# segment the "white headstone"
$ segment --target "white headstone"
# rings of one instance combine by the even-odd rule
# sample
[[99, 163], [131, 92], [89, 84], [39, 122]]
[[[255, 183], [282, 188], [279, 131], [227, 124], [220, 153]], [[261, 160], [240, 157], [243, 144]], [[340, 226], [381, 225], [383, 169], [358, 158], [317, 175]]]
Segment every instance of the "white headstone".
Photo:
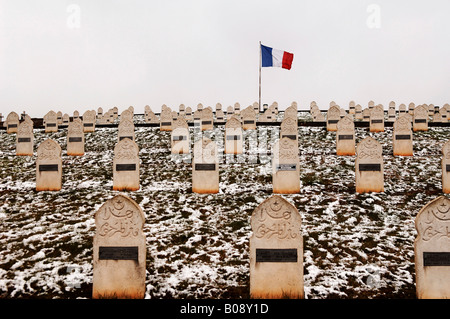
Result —
[[300, 168], [299, 155], [298, 142], [287, 137], [283, 137], [274, 144], [272, 164], [272, 173], [273, 193], [286, 194], [300, 193]]
[[219, 163], [216, 143], [207, 138], [204, 137], [198, 140], [194, 145], [194, 151], [193, 149], [194, 156], [192, 164], [192, 191], [196, 193], [219, 193]]
[[190, 139], [189, 128], [187, 123], [185, 119], [180, 117], [172, 123], [171, 140], [171, 154], [189, 154], [190, 150]]
[[281, 196], [274, 195], [260, 204], [253, 212], [251, 218], [252, 235], [249, 242], [250, 254], [250, 297], [257, 299], [304, 298], [303, 261], [303, 238], [301, 232], [301, 216], [296, 208]]
[[15, 112], [10, 112], [7, 116], [5, 121], [8, 135], [9, 134], [12, 133], [17, 133], [19, 124], [19, 115]]
[[70, 122], [68, 126], [67, 143], [67, 155], [72, 156], [80, 156], [84, 155], [84, 147], [85, 141], [83, 124], [81, 119], [77, 118]]
[[383, 132], [384, 130], [384, 110], [382, 105], [378, 105], [373, 107], [370, 113], [370, 132]]
[[32, 156], [33, 154], [34, 137], [33, 128], [33, 124], [28, 121], [24, 121], [19, 124], [16, 137], [16, 156]]
[[417, 236], [414, 243], [415, 263], [416, 295], [418, 299], [450, 299], [450, 238], [449, 234], [450, 226], [450, 200], [444, 196], [440, 196], [426, 204], [418, 213], [415, 220], [415, 227], [417, 231]]
[[243, 154], [243, 134], [241, 121], [235, 117], [233, 117], [227, 121], [225, 125], [225, 154]]
[[55, 141], [51, 139], [47, 139], [40, 144], [37, 149], [36, 172], [36, 191], [60, 191], [62, 184], [62, 169], [61, 148], [59, 144]]
[[45, 123], [45, 127], [44, 131], [47, 133], [52, 132], [56, 132], [58, 131], [58, 127], [57, 114], [53, 111], [49, 111], [44, 117], [43, 119]]
[[139, 181], [140, 174], [139, 173], [140, 166], [139, 157], [139, 148], [135, 142], [128, 138], [124, 138], [116, 144], [114, 149], [113, 172], [113, 190], [124, 190], [135, 191], [140, 188]]
[[450, 140], [448, 140], [443, 146], [441, 151], [442, 153], [441, 165], [442, 177], [442, 191], [447, 194], [450, 193]]
[[120, 194], [104, 203], [95, 214], [96, 231], [93, 240], [93, 280], [92, 295], [93, 299], [143, 299], [145, 294], [146, 256], [146, 239], [143, 230], [145, 216], [139, 205], [132, 199], [124, 195]]
[[118, 127], [118, 141], [120, 141], [125, 138], [128, 138], [135, 142], [135, 128], [134, 124], [131, 120], [124, 118], [126, 119], [121, 119], [119, 124]]
[[333, 105], [332, 107], [331, 105], [327, 112], [327, 131], [337, 131], [337, 123], [340, 119], [340, 109], [337, 105]]
[[83, 113], [83, 128], [84, 132], [93, 132], [95, 131], [96, 117], [96, 111], [94, 110], [88, 110]]
[[413, 131], [427, 131], [428, 129], [428, 112], [426, 108], [422, 105], [420, 105], [414, 109], [413, 122]]
[[241, 112], [242, 118], [242, 122], [243, 126], [242, 126], [244, 130], [255, 130], [256, 128], [256, 114], [252, 106], [246, 108]]
[[406, 114], [401, 116], [393, 123], [393, 156], [413, 156], [413, 135], [411, 127], [411, 122]]
[[290, 139], [294, 140], [298, 143], [298, 122], [296, 117], [292, 117], [288, 115], [287, 118], [285, 115], [285, 117], [281, 123], [280, 128], [280, 138], [286, 137]]
[[350, 115], [347, 115], [339, 120], [337, 124], [336, 143], [336, 154], [339, 156], [344, 156], [355, 155], [355, 136], [354, 123]]
[[357, 193], [375, 192], [384, 192], [384, 175], [382, 151], [382, 145], [372, 137], [368, 136], [357, 145], [356, 152], [355, 168], [356, 190]]

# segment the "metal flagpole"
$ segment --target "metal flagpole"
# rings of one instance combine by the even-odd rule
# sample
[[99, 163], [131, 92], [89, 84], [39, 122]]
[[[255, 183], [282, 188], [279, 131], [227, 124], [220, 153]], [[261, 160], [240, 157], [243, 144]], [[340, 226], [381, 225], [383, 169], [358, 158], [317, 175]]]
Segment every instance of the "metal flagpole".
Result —
[[259, 65], [259, 111], [261, 114], [261, 68], [262, 60], [261, 62], [262, 57], [261, 46], [261, 41], [259, 41], [260, 54]]

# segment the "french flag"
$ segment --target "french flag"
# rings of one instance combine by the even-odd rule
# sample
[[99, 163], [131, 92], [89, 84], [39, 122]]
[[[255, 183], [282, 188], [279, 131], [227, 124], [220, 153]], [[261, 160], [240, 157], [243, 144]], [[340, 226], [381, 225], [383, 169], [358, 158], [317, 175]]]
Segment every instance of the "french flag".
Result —
[[261, 49], [262, 67], [281, 67], [290, 71], [293, 59], [293, 54], [282, 50], [275, 49], [265, 46], [261, 44]]

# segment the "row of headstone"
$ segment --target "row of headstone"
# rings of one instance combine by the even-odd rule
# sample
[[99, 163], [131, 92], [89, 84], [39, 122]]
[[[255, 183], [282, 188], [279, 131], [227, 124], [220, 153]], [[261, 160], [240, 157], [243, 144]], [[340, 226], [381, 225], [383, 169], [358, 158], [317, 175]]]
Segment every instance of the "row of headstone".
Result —
[[[301, 215], [295, 206], [279, 195], [273, 195], [257, 206], [252, 213], [250, 220], [252, 234], [249, 243], [249, 258], [250, 298], [257, 299], [304, 299], [304, 278], [303, 265], [304, 253]], [[93, 240], [93, 298], [141, 299], [145, 296], [146, 240], [144, 232], [145, 214], [136, 202], [122, 193], [106, 201], [95, 213], [95, 222], [96, 230]], [[417, 236], [414, 244], [416, 295], [418, 299], [450, 299], [450, 241], [446, 231], [450, 226], [450, 200], [442, 196], [429, 202], [420, 210], [415, 219], [415, 225]]]
[[[373, 101], [369, 102], [369, 107], [361, 111], [361, 106], [353, 101], [349, 102], [349, 110], [348, 114], [342, 107], [341, 109], [333, 100], [330, 104], [330, 108], [327, 112], [327, 130], [336, 130], [335, 124], [337, 120], [349, 114], [353, 116], [355, 120], [360, 120], [364, 122], [370, 122], [371, 131], [375, 132], [384, 130], [384, 111], [382, 105], [374, 105]], [[230, 105], [224, 115], [219, 102], [216, 106], [216, 122], [224, 122], [233, 116], [240, 115], [244, 125], [244, 131], [248, 125], [255, 126], [257, 121], [264, 122], [276, 121], [277, 105], [275, 101], [261, 116], [257, 116], [258, 105], [255, 101], [255, 104], [246, 108], [241, 113], [239, 103], [236, 103], [234, 108]], [[431, 121], [435, 122], [444, 123], [449, 121], [450, 104], [445, 104], [442, 108], [436, 107], [432, 104], [415, 107], [414, 103], [410, 103], [407, 113], [405, 104], [401, 104], [399, 108], [399, 115], [408, 114], [414, 116], [415, 131], [420, 130], [427, 130], [427, 124], [431, 117]], [[83, 124], [85, 132], [92, 132], [95, 128], [95, 123], [104, 124], [113, 123], [118, 116], [117, 111], [117, 107], [110, 109], [103, 115], [103, 108], [98, 108], [97, 113], [94, 111], [86, 111], [83, 115]], [[49, 111], [43, 118], [46, 132], [54, 132], [58, 130], [58, 126], [66, 126], [70, 123], [70, 118], [68, 114], [61, 115], [61, 112]], [[184, 117], [188, 122], [199, 118], [203, 107], [200, 103], [197, 107], [197, 116], [195, 116], [195, 112], [191, 115], [190, 108], [184, 109], [184, 105], [180, 105], [180, 112], [171, 111], [173, 121], [179, 116]], [[164, 110], [163, 121], [158, 118], [148, 105], [146, 105], [144, 114], [146, 123], [158, 123], [163, 122], [167, 129], [170, 130], [168, 123], [170, 118]], [[10, 112], [4, 124], [7, 128], [7, 133], [13, 133], [17, 131], [19, 119], [18, 113]], [[315, 101], [310, 104], [310, 111], [314, 121], [325, 122], [325, 117], [320, 111]], [[391, 101], [389, 107], [386, 121], [394, 122], [396, 118], [395, 102]], [[297, 102], [293, 102], [285, 111], [297, 106]], [[80, 117], [78, 111], [74, 111], [73, 120]], [[163, 105], [162, 110], [167, 109], [167, 105]], [[132, 105], [126, 110], [133, 110]], [[254, 112], [249, 112], [252, 108]], [[426, 114], [428, 108], [428, 117]], [[207, 109], [212, 110], [209, 106]], [[434, 113], [430, 113], [432, 109]]]
[[[289, 116], [283, 123], [279, 140], [275, 143], [274, 148], [272, 166], [273, 192], [283, 194], [296, 193], [300, 192], [300, 179], [298, 145], [298, 141], [295, 135], [290, 134], [296, 123]], [[121, 131], [126, 127], [125, 133], [119, 133], [119, 138], [114, 150], [113, 173], [113, 190], [139, 190], [139, 149], [134, 140], [134, 127], [131, 121], [123, 118], [121, 126]], [[382, 192], [384, 188], [382, 153], [381, 144], [371, 137], [366, 137], [356, 148], [355, 174], [356, 188], [357, 193], [372, 192]], [[213, 141], [204, 138], [195, 143], [192, 179], [194, 193], [217, 193], [219, 184], [217, 146]], [[57, 165], [61, 160], [61, 149], [55, 141], [47, 140], [38, 147], [36, 190], [59, 190], [61, 186], [62, 169]], [[412, 154], [412, 132], [406, 115], [401, 117], [394, 125], [393, 143], [394, 147], [394, 155], [408, 156]], [[336, 137], [337, 155], [352, 155], [355, 140], [353, 123], [348, 117], [344, 117], [339, 123], [339, 129]], [[67, 140], [67, 155], [84, 155], [84, 136], [80, 119], [70, 122]], [[233, 117], [226, 129], [225, 150], [226, 154], [239, 154], [242, 150], [242, 131], [239, 120]], [[21, 133], [17, 135], [17, 155], [32, 155], [32, 144], [33, 136], [30, 121], [25, 121], [20, 125]], [[184, 154], [189, 153], [189, 133], [185, 122], [174, 130], [172, 136], [173, 149]], [[442, 150], [443, 155], [442, 164], [442, 185], [444, 193], [449, 191], [449, 174], [450, 170], [449, 157], [450, 144], [446, 143]], [[53, 159], [48, 163], [42, 163], [48, 158]], [[180, 119], [176, 123], [184, 121]], [[52, 160], [58, 159], [57, 163]]]

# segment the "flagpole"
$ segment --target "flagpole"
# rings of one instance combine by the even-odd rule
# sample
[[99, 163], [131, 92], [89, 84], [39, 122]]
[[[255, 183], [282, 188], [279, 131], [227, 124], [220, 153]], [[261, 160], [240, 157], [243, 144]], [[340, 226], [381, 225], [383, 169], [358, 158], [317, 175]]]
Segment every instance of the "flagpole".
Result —
[[261, 112], [261, 65], [262, 63], [261, 58], [262, 60], [261, 54], [262, 56], [261, 49], [261, 41], [259, 41], [260, 54], [259, 65], [259, 112]]

